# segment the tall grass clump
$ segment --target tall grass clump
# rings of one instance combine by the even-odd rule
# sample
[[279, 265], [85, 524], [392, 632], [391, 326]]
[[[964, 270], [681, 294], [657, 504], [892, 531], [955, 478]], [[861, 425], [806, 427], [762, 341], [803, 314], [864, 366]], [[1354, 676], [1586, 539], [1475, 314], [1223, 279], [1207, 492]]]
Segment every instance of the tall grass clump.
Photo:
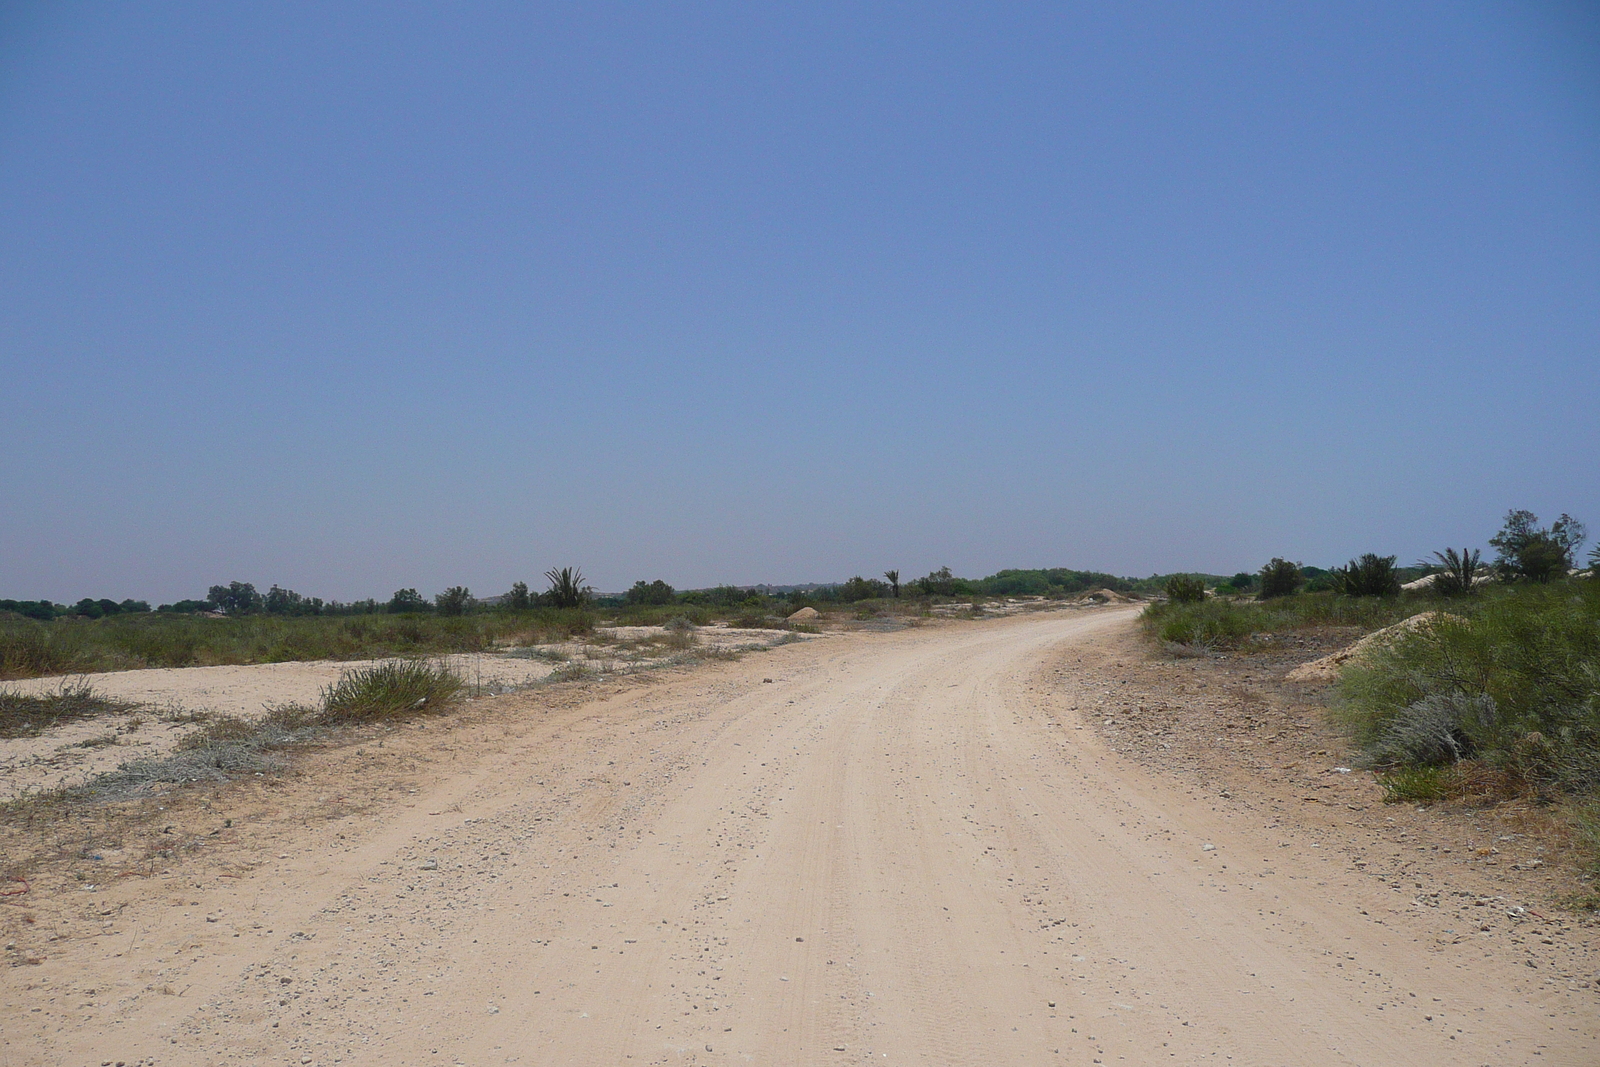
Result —
[[52, 624], [15, 617], [14, 621], [0, 622], [0, 680], [69, 673], [79, 669], [82, 658], [80, 650], [67, 641], [58, 639], [59, 630]]
[[433, 711], [443, 708], [459, 696], [464, 686], [463, 678], [447, 667], [416, 660], [390, 662], [345, 672], [338, 682], [323, 690], [320, 722], [327, 725], [363, 722], [396, 717], [424, 710]]
[[1592, 794], [1600, 790], [1600, 586], [1592, 582], [1562, 582], [1546, 586], [1522, 585], [1487, 598], [1473, 614], [1442, 616], [1346, 670], [1338, 690], [1342, 709], [1372, 763], [1379, 767], [1450, 766], [1470, 762], [1495, 770], [1516, 787], [1546, 797], [1559, 793]]

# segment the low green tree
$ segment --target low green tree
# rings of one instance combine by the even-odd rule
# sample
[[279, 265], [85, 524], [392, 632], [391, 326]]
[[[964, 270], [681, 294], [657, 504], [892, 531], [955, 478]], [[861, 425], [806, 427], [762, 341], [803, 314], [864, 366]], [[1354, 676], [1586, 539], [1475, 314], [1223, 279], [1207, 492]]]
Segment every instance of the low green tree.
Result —
[[643, 580], [637, 580], [625, 595], [625, 603], [632, 605], [652, 605], [657, 606], [670, 604], [674, 601], [675, 589], [663, 580], [658, 579], [648, 583]]
[[533, 599], [525, 582], [518, 581], [513, 583], [503, 602], [507, 609], [513, 611], [526, 611], [531, 609], [533, 605]]
[[425, 612], [429, 610], [431, 605], [415, 588], [405, 588], [396, 591], [387, 604], [386, 611], [392, 614], [419, 612]]
[[1528, 510], [1508, 511], [1502, 530], [1488, 541], [1497, 552], [1495, 567], [1501, 579], [1543, 582], [1565, 576], [1572, 567], [1577, 552], [1587, 537], [1586, 526], [1564, 513], [1549, 528], [1541, 527], [1537, 516]]
[[1258, 595], [1261, 600], [1292, 595], [1298, 591], [1303, 582], [1300, 566], [1284, 559], [1274, 557], [1260, 570], [1260, 591]]
[[209, 588], [207, 599], [217, 606], [218, 610], [230, 616], [246, 615], [258, 613], [263, 609], [264, 599], [251, 583], [234, 581], [225, 586], [217, 585]]
[[442, 616], [460, 616], [466, 614], [471, 608], [474, 602], [469, 589], [463, 586], [448, 587], [445, 591], [436, 595], [435, 600], [437, 613]]
[[858, 575], [851, 578], [839, 587], [839, 600], [847, 602], [884, 598], [889, 591], [888, 586], [875, 579], [867, 579]]

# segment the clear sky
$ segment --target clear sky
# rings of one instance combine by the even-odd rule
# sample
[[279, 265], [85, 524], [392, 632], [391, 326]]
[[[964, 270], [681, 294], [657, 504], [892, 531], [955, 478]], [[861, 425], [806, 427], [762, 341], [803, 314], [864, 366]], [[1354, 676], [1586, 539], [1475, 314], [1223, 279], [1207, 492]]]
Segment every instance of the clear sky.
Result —
[[4, 3], [0, 22], [0, 597], [179, 599], [234, 578], [342, 600], [464, 583], [484, 595], [571, 562], [604, 590], [659, 576], [678, 586], [843, 579], [853, 574], [1062, 566], [1135, 574], [1253, 569], [1275, 554], [1327, 566], [1368, 550], [1413, 559], [1444, 545], [1483, 545], [1511, 506], [1600, 523], [1600, 40], [1594, 4], [1577, 2], [1097, 3], [319, 3]]

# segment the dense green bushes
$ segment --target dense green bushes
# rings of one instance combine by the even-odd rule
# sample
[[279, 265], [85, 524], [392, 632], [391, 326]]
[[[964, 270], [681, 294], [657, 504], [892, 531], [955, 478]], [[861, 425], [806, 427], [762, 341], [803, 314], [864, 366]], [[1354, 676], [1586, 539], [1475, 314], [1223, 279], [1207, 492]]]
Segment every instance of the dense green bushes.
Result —
[[1538, 792], [1600, 790], [1600, 583], [1587, 581], [1518, 586], [1496, 592], [1470, 612], [1442, 617], [1345, 670], [1339, 688], [1342, 709], [1370, 758], [1379, 766], [1446, 766], [1469, 760], [1492, 768], [1513, 782]]
[[1240, 601], [1224, 598], [1212, 598], [1191, 604], [1169, 600], [1148, 606], [1140, 618], [1147, 632], [1163, 642], [1219, 648], [1240, 647], [1251, 634], [1273, 634], [1319, 626], [1355, 626], [1372, 629], [1392, 624], [1429, 606], [1428, 601], [1408, 599], [1354, 599], [1323, 592], [1275, 598], [1265, 601]]
[[1397, 596], [1401, 590], [1401, 580], [1395, 568], [1396, 556], [1381, 557], [1373, 553], [1367, 553], [1345, 566], [1335, 569], [1333, 583], [1335, 591], [1343, 595], [1353, 597], [1376, 596]]

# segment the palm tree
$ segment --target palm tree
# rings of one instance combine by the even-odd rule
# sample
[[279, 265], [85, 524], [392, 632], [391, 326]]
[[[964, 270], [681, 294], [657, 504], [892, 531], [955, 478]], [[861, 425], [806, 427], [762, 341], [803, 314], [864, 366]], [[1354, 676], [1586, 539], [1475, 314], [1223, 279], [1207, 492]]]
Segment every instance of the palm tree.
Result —
[[898, 599], [900, 592], [900, 572], [896, 569], [884, 572], [884, 577], [889, 581], [891, 588], [892, 596]]
[[581, 606], [587, 599], [589, 591], [582, 583], [581, 570], [571, 566], [547, 571], [545, 576], [551, 583], [547, 595], [554, 606], [558, 608], [573, 608]]

